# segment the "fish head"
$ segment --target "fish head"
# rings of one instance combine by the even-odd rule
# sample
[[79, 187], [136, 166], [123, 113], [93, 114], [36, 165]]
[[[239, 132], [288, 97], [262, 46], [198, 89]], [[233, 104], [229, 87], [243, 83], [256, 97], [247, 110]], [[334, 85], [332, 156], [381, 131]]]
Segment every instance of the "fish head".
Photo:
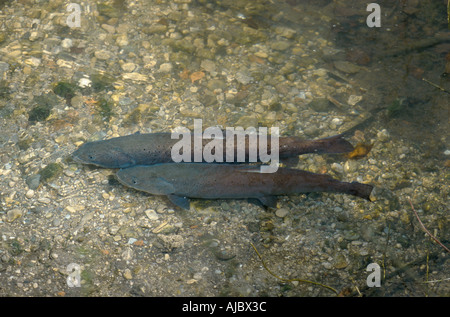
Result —
[[175, 188], [173, 184], [162, 177], [156, 173], [152, 171], [153, 166], [133, 166], [135, 167], [126, 168], [119, 170], [116, 174], [116, 176], [120, 182], [126, 186], [142, 191], [156, 195], [170, 195], [175, 193]]
[[94, 165], [107, 168], [124, 168], [135, 165], [135, 160], [128, 154], [119, 148], [115, 147], [111, 147], [108, 143], [100, 141], [95, 141], [86, 143], [81, 146], [72, 154], [73, 159], [77, 162]]

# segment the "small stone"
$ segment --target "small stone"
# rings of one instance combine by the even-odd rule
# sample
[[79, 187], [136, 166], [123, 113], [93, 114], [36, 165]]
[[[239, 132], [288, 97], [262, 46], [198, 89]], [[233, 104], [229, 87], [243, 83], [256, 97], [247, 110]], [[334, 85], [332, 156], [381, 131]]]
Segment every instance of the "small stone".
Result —
[[354, 95], [350, 95], [348, 100], [347, 102], [350, 106], [354, 106], [355, 105], [363, 99], [363, 97], [361, 96]]
[[144, 212], [149, 219], [149, 220], [153, 220], [154, 221], [159, 219], [159, 215], [157, 214], [155, 210], [151, 209], [148, 209], [144, 211]]
[[17, 208], [15, 208], [10, 210], [9, 210], [6, 215], [6, 221], [8, 222], [12, 222], [16, 219], [22, 216], [23, 213], [21, 209]]
[[342, 269], [348, 266], [348, 263], [345, 257], [346, 256], [339, 254], [341, 255], [338, 255], [335, 261], [334, 267], [337, 269]]
[[147, 81], [148, 77], [145, 75], [139, 73], [133, 72], [131, 73], [126, 73], [122, 74], [123, 79], [128, 79], [138, 81]]
[[123, 277], [128, 280], [131, 280], [132, 278], [131, 270], [129, 269], [125, 269], [124, 274], [123, 272]]
[[348, 173], [350, 172], [354, 172], [357, 168], [357, 164], [355, 160], [347, 160], [344, 165], [344, 171]]
[[327, 98], [317, 98], [313, 100], [307, 105], [310, 107], [310, 108], [317, 112], [327, 112], [330, 108], [330, 103]]
[[333, 124], [337, 126], [338, 126], [342, 125], [343, 121], [342, 119], [338, 118], [333, 118], [331, 122]]
[[116, 42], [116, 43], [119, 47], [123, 47], [128, 45], [129, 43], [128, 39], [126, 34], [121, 34], [117, 37]]
[[285, 208], [281, 208], [279, 209], [275, 212], [276, 217], [284, 218], [289, 212], [289, 210]]
[[354, 64], [347, 61], [335, 61], [334, 64], [335, 68], [342, 72], [351, 74], [359, 72], [361, 68], [357, 65]]
[[200, 66], [206, 71], [210, 73], [211, 73], [215, 72], [216, 68], [216, 66], [214, 62], [210, 60], [203, 60]]
[[377, 133], [377, 138], [380, 140], [378, 141], [384, 142], [388, 140], [389, 140], [390, 137], [389, 132], [385, 129], [382, 130]]
[[102, 24], [101, 27], [109, 33], [111, 34], [115, 33], [115, 27], [108, 24]]
[[159, 71], [165, 73], [171, 72], [173, 68], [173, 65], [170, 63], [164, 63], [160, 65]]
[[275, 33], [283, 37], [291, 39], [296, 33], [296, 31], [292, 29], [286, 27], [280, 26], [275, 28]]
[[236, 80], [240, 83], [244, 85], [246, 85], [250, 83], [253, 79], [246, 71], [238, 71], [236, 74]]
[[26, 193], [25, 196], [28, 198], [32, 198], [34, 196], [35, 192], [33, 189], [29, 189]]
[[[108, 228], [108, 232], [112, 235], [116, 235], [117, 233], [120, 229], [120, 227], [116, 225], [113, 225]], [[68, 207], [65, 208], [68, 209]]]
[[78, 86], [82, 88], [90, 87], [92, 83], [92, 81], [90, 79], [86, 78], [80, 78], [78, 82]]
[[136, 64], [129, 62], [130, 63], [125, 63], [121, 65], [121, 67], [124, 71], [132, 73], [130, 72], [133, 72], [136, 68]]
[[73, 42], [72, 39], [66, 38], [61, 42], [61, 45], [62, 47], [67, 49], [72, 47], [73, 46]]
[[342, 165], [338, 163], [334, 163], [331, 165], [331, 169], [336, 172], [339, 173], [343, 173], [344, 171], [344, 169]]
[[281, 51], [283, 51], [287, 49], [291, 46], [291, 42], [289, 41], [279, 40], [281, 41], [276, 41], [271, 44], [271, 48], [274, 50]]
[[32, 58], [29, 58], [25, 60], [25, 64], [35, 67], [39, 66], [41, 63], [41, 59], [34, 57], [30, 57]]
[[102, 60], [106, 60], [110, 59], [111, 56], [109, 52], [104, 50], [99, 50], [101, 51], [96, 51], [94, 54], [97, 59]]

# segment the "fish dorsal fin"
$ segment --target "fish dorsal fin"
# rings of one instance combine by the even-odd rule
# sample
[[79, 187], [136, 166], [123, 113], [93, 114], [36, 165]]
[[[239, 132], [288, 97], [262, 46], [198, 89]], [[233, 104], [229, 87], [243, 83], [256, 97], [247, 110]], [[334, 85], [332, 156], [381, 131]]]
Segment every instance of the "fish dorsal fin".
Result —
[[265, 206], [273, 208], [276, 208], [277, 202], [277, 197], [275, 196], [262, 196], [264, 197], [259, 197], [258, 200]]
[[171, 195], [167, 195], [168, 199], [174, 204], [179, 207], [183, 209], [188, 210], [190, 209], [190, 202], [188, 198], [186, 197], [185, 197], [172, 194]]

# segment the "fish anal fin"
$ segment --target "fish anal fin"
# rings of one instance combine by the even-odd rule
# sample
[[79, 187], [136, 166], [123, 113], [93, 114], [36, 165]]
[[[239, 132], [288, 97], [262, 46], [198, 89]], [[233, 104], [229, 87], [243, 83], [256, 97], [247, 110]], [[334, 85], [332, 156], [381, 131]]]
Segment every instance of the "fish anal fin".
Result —
[[188, 198], [186, 197], [185, 197], [172, 194], [171, 195], [167, 195], [168, 199], [174, 204], [179, 207], [183, 209], [188, 210], [190, 209], [190, 202]]
[[296, 167], [298, 165], [299, 161], [299, 156], [291, 156], [293, 157], [289, 157], [280, 159], [281, 163], [285, 165], [287, 167]]

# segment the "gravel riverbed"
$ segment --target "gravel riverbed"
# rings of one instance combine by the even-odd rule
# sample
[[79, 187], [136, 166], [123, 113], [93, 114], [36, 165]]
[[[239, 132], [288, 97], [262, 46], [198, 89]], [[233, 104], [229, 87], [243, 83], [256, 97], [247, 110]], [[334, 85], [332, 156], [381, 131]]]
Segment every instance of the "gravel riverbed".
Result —
[[[172, 1], [81, 1], [80, 27], [69, 27], [66, 1], [8, 1], [0, 9], [0, 128], [0, 296], [443, 296], [450, 295], [450, 255], [423, 231], [410, 204], [410, 199], [424, 226], [448, 248], [449, 244], [449, 99], [446, 93], [418, 79], [404, 76], [419, 68], [429, 78], [446, 67], [438, 46], [431, 48], [426, 58], [417, 53], [406, 71], [404, 56], [375, 59], [371, 54], [337, 45], [333, 35], [352, 22], [365, 21], [365, 10], [350, 14], [342, 1], [297, 2], [176, 0]], [[302, 155], [296, 168], [327, 174], [344, 181], [357, 181], [374, 185], [373, 203], [350, 196], [327, 193], [280, 197], [276, 208], [265, 209], [245, 200], [193, 200], [189, 212], [178, 209], [165, 199], [126, 188], [114, 179], [115, 171], [78, 164], [69, 155], [84, 142], [131, 134], [168, 131], [180, 126], [191, 128], [196, 117], [202, 119], [203, 127], [279, 127], [281, 134], [313, 139], [343, 133], [356, 126], [346, 138], [354, 144], [372, 144], [371, 152], [359, 160], [340, 155]], [[369, 287], [367, 266], [375, 262], [380, 269], [381, 287]], [[382, 49], [396, 41], [395, 31], [374, 38]], [[387, 23], [392, 28], [401, 23], [399, 15], [391, 14]], [[362, 26], [342, 34], [369, 33]], [[417, 4], [408, 7], [409, 11], [427, 9]], [[432, 24], [418, 26], [431, 33]], [[316, 282], [330, 287], [298, 281], [302, 279]], [[395, 6], [387, 4], [389, 12], [398, 12]]]

